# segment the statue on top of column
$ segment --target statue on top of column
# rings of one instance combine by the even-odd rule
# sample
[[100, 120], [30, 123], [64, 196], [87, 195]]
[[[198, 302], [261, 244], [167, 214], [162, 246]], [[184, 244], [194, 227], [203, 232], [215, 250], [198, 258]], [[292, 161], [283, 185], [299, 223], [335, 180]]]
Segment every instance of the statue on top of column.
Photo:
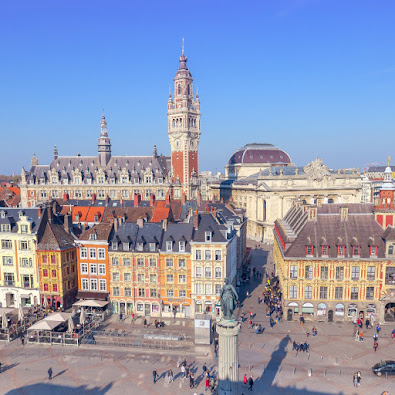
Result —
[[222, 311], [222, 315], [223, 319], [228, 320], [234, 320], [233, 313], [237, 305], [238, 297], [237, 293], [233, 286], [229, 282], [228, 278], [225, 278], [225, 284], [221, 290], [220, 296], [220, 300]]

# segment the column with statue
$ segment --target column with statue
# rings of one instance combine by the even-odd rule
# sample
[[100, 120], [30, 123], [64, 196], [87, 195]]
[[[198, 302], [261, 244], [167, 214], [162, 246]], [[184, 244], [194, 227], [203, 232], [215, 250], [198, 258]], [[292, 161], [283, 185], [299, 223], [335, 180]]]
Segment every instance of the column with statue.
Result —
[[233, 313], [236, 307], [238, 298], [237, 292], [227, 279], [225, 279], [225, 284], [222, 289], [220, 294], [220, 298], [222, 313], [222, 317], [216, 327], [217, 332], [219, 336], [219, 346], [218, 387], [220, 395], [238, 395], [239, 378], [238, 371], [239, 366], [238, 345], [238, 335], [240, 331], [240, 323], [235, 320]]

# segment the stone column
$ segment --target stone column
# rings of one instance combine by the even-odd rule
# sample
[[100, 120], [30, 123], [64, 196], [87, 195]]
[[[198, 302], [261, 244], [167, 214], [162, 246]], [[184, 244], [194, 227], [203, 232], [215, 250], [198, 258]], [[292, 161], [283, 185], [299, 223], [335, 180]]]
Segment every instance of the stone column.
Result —
[[219, 367], [218, 365], [219, 377], [218, 386], [220, 395], [237, 395], [238, 393], [239, 380], [238, 369], [239, 365], [238, 346], [238, 335], [240, 331], [240, 324], [237, 322], [220, 319], [222, 320], [217, 324], [216, 329], [219, 336]]

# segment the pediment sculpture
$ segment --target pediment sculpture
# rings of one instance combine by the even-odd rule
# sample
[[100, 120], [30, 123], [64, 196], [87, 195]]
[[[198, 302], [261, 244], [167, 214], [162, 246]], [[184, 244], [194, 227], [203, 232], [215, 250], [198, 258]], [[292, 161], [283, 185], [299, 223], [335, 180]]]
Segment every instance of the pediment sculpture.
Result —
[[322, 163], [322, 159], [320, 158], [316, 158], [315, 160], [308, 164], [304, 167], [304, 172], [308, 178], [312, 179], [313, 180], [321, 181], [323, 178], [332, 176], [331, 175], [331, 174], [328, 167]]

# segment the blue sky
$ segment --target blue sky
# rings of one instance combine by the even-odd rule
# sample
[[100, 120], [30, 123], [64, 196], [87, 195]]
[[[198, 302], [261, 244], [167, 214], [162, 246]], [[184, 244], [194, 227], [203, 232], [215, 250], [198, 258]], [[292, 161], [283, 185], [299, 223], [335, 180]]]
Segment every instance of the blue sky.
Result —
[[43, 165], [51, 160], [55, 143], [61, 155], [96, 155], [102, 107], [105, 111], [114, 154], [148, 155], [155, 143], [160, 153], [169, 154], [166, 112], [168, 90], [178, 66], [182, 37], [185, 37], [185, 53], [201, 99], [202, 129], [200, 148], [200, 170], [222, 170], [230, 155], [238, 148], [249, 142], [273, 143], [287, 151], [295, 163], [301, 166], [320, 156], [329, 167], [362, 167], [371, 162], [386, 162], [387, 155], [393, 153], [395, 130], [395, 3], [391, 1], [337, 1], [301, 0], [267, 1], [99, 1], [0, 1], [0, 97], [1, 137], [0, 173], [20, 172], [22, 166], [28, 168], [34, 151]]

